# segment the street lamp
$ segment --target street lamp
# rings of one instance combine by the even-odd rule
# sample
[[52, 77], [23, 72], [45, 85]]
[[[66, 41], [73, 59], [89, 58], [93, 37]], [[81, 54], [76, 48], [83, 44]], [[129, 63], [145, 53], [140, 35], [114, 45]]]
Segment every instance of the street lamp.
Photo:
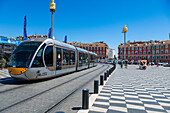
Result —
[[50, 4], [50, 12], [52, 12], [51, 23], [51, 36], [53, 39], [53, 13], [55, 12], [55, 8], [56, 4], [55, 5], [54, 0], [52, 0], [52, 2]]
[[122, 32], [123, 34], [124, 32], [124, 61], [126, 58], [126, 33], [128, 29], [125, 24]]

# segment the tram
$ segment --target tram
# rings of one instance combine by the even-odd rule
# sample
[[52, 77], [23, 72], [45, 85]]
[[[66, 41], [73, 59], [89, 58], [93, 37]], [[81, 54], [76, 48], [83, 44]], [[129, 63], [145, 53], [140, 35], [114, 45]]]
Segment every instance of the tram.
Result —
[[59, 41], [51, 39], [43, 38], [38, 38], [34, 39], [31, 39], [24, 41], [15, 49], [10, 58], [10, 60], [8, 64], [8, 70], [10, 74], [10, 76], [17, 79], [28, 80], [32, 80], [49, 78], [53, 77], [72, 72], [77, 71], [95, 66], [97, 65], [97, 54], [88, 51]]

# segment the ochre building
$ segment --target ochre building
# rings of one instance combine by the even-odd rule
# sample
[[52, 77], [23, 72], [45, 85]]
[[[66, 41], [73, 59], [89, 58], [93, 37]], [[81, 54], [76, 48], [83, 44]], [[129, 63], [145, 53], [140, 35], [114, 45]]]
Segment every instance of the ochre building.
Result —
[[[132, 60], [137, 61], [142, 59], [146, 59], [151, 62], [152, 61], [156, 63], [157, 62], [165, 62], [170, 63], [170, 40], [165, 40], [163, 41], [144, 41], [128, 42], [126, 44], [126, 51], [125, 55], [127, 60], [131, 61]], [[124, 60], [124, 44], [120, 44], [118, 47], [118, 56], [119, 60]]]

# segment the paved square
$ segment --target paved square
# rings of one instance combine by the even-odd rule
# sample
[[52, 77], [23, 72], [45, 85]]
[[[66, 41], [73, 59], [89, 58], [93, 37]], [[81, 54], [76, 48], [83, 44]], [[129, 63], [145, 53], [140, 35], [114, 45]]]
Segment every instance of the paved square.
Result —
[[117, 64], [117, 69], [116, 71], [110, 78], [104, 87], [91, 108], [89, 109], [89, 113], [101, 113], [105, 112], [110, 113], [123, 113], [127, 112], [132, 113], [161, 113], [166, 112], [164, 113], [170, 112], [170, 68], [168, 67], [162, 67], [150, 66], [145, 70], [140, 70], [138, 69], [138, 65], [132, 65], [128, 66], [128, 69], [123, 68], [122, 70]]

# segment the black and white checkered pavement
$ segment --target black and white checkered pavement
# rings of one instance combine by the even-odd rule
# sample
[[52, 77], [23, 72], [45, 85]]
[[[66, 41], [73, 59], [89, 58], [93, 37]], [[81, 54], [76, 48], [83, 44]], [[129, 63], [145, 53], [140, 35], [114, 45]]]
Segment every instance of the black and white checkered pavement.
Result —
[[10, 77], [9, 73], [7, 69], [3, 69], [5, 70], [0, 70], [0, 79], [1, 79], [5, 78]]
[[92, 106], [89, 110], [89, 113], [122, 113], [126, 112], [133, 113], [166, 113], [170, 113], [170, 68], [160, 67], [152, 66], [154, 67], [148, 67], [147, 70], [139, 70], [137, 65], [135, 66], [128, 66], [128, 69], [122, 69], [118, 66], [117, 70], [116, 71], [109, 79], [96, 99]]

